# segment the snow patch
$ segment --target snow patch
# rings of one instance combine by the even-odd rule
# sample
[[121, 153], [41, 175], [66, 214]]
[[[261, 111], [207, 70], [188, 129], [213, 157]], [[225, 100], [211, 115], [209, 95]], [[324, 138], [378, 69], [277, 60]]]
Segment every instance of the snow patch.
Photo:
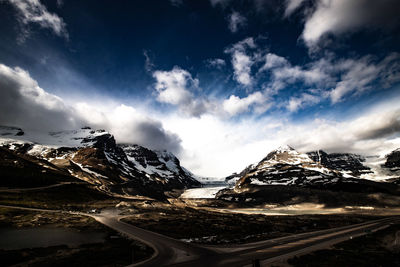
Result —
[[215, 198], [216, 194], [221, 190], [227, 188], [226, 186], [223, 187], [221, 186], [217, 187], [210, 187], [198, 188], [188, 189], [179, 197], [189, 199], [191, 198], [196, 199], [204, 199], [202, 198], [210, 199]]

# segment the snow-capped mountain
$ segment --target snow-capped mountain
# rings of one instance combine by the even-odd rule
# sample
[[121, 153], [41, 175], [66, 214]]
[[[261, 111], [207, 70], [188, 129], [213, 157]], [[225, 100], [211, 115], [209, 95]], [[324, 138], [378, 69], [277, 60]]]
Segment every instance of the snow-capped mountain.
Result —
[[328, 168], [341, 172], [344, 177], [365, 179], [373, 181], [385, 182], [393, 182], [400, 177], [400, 149], [397, 149], [385, 156], [369, 156], [365, 157], [360, 155], [348, 153], [333, 153], [329, 154], [321, 150], [307, 153], [313, 160]]
[[307, 186], [326, 186], [344, 182], [347, 183], [356, 183], [361, 180], [380, 181], [391, 181], [400, 176], [398, 172], [400, 168], [395, 166], [400, 166], [400, 150], [396, 150], [386, 156], [386, 161], [380, 161], [375, 166], [371, 156], [367, 158], [360, 155], [348, 153], [333, 153], [329, 154], [321, 150], [305, 153], [300, 153], [290, 146], [284, 146], [272, 151], [263, 159], [259, 163], [250, 165], [238, 174], [234, 174], [225, 178], [228, 180], [237, 180], [236, 184], [236, 188], [251, 184], [260, 185], [284, 185]]
[[377, 166], [377, 170], [378, 169], [380, 173], [384, 173], [387, 177], [386, 180], [393, 182], [397, 184], [400, 184], [400, 148], [399, 148], [386, 155], [384, 159], [384, 164], [380, 165]]
[[226, 177], [225, 180], [228, 184], [236, 184], [236, 183], [240, 178], [244, 176], [250, 171], [255, 168], [257, 164], [250, 164], [244, 169], [240, 172], [238, 173], [236, 172], [232, 174], [231, 175]]
[[133, 163], [136, 169], [152, 177], [162, 177], [166, 183], [176, 184], [177, 186], [182, 185], [186, 187], [191, 187], [199, 184], [195, 178], [193, 174], [180, 165], [180, 162], [177, 157], [170, 152], [166, 151], [154, 151], [138, 145], [119, 145], [123, 150], [127, 156], [129, 161]]
[[240, 188], [242, 186], [247, 184], [270, 185], [305, 185], [317, 183], [322, 183], [335, 182], [341, 177], [340, 173], [325, 167], [319, 163], [314, 161], [309, 155], [297, 152], [296, 150], [289, 146], [283, 146], [271, 152], [256, 165], [246, 171], [246, 174], [240, 178], [236, 184], [236, 187]]
[[331, 153], [329, 154], [322, 150], [310, 152], [306, 154], [313, 160], [323, 166], [330, 169], [340, 171], [344, 176], [351, 177], [359, 177], [363, 174], [367, 173], [371, 173], [370, 167], [364, 165], [366, 158], [360, 155], [348, 153]]
[[400, 148], [399, 148], [386, 155], [386, 162], [384, 163], [384, 167], [392, 169], [394, 171], [400, 170]]
[[[216, 198], [224, 201], [254, 204], [277, 203], [290, 205], [298, 203], [309, 202], [321, 203], [329, 205], [357, 205], [375, 202], [381, 205], [391, 205], [392, 201], [385, 201], [386, 197], [371, 200], [371, 196], [386, 195], [391, 197], [400, 195], [400, 187], [396, 185], [398, 180], [378, 179], [370, 174], [375, 170], [364, 165], [369, 160], [355, 154], [328, 154], [322, 151], [306, 153], [300, 153], [288, 145], [272, 151], [263, 159], [259, 163], [251, 165], [241, 172], [242, 176], [238, 180], [234, 188], [221, 190], [216, 194]], [[226, 178], [236, 179], [239, 175], [235, 174]], [[363, 179], [367, 174], [370, 179]]]
[[31, 133], [24, 133], [22, 129], [11, 127], [0, 127], [0, 147], [18, 155], [24, 155], [41, 160], [40, 164], [48, 167], [61, 169], [67, 174], [96, 186], [99, 190], [109, 193], [123, 195], [144, 195], [159, 198], [165, 197], [163, 192], [175, 189], [181, 189], [201, 185], [190, 172], [181, 167], [179, 161], [173, 154], [166, 151], [155, 151], [136, 145], [118, 145], [111, 134], [103, 130], [93, 130], [87, 127], [77, 130], [70, 131], [52, 132], [47, 135], [42, 135]]

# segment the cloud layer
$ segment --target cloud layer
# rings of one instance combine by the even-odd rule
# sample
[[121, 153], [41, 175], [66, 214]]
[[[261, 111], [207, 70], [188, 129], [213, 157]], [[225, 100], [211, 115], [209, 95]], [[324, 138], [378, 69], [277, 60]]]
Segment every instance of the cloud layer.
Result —
[[34, 79], [31, 78], [28, 72], [20, 68], [10, 68], [0, 63], [0, 110], [0, 120], [1, 124], [21, 126], [36, 130], [44, 129], [49, 130], [56, 130], [63, 126], [64, 129], [75, 128], [81, 122], [74, 114], [72, 110], [66, 106], [62, 99], [43, 90]]
[[233, 33], [237, 32], [240, 28], [245, 26], [246, 24], [247, 19], [238, 12], [234, 11], [229, 15], [227, 19], [228, 21], [228, 26], [229, 30]]
[[261, 119], [249, 118], [237, 121], [227, 121], [214, 116], [208, 115], [197, 118], [185, 118], [173, 115], [164, 119], [166, 128], [174, 131], [181, 137], [184, 152], [181, 162], [185, 166], [196, 173], [207, 176], [217, 176], [222, 177], [241, 170], [249, 164], [257, 163], [271, 151], [281, 145], [289, 144], [301, 152], [323, 149], [329, 152], [342, 152], [359, 153], [365, 155], [384, 155], [400, 146], [400, 133], [399, 124], [400, 118], [399, 109], [393, 106], [394, 101], [380, 106], [376, 106], [359, 116], [342, 121], [316, 119], [312, 121], [299, 123], [291, 122], [284, 118], [265, 117]]
[[[350, 1], [344, 0], [316, 0], [312, 12], [308, 9], [304, 13], [306, 18], [303, 32], [301, 36], [307, 46], [312, 47], [319, 46], [324, 39], [330, 35], [337, 36], [363, 29], [385, 29], [392, 28], [400, 22], [398, 15], [400, 11], [400, 3], [395, 0], [385, 0], [381, 1], [365, 0], [354, 0]], [[287, 0], [284, 16], [287, 17], [300, 8], [305, 1], [303, 0]]]
[[254, 39], [250, 37], [243, 40], [233, 45], [224, 51], [232, 56], [230, 57], [232, 58], [231, 63], [233, 67], [234, 71], [234, 77], [237, 82], [244, 86], [249, 86], [252, 84], [251, 69], [254, 63], [254, 57], [248, 53], [248, 49], [252, 49], [256, 47], [255, 42], [254, 44]]
[[[199, 117], [180, 116], [176, 113], [146, 115], [134, 107], [120, 104], [114, 105], [95, 105], [85, 102], [76, 103], [72, 106], [65, 104], [64, 100], [43, 90], [33, 78], [23, 69], [0, 65], [0, 124], [19, 126], [23, 128], [44, 131], [67, 129], [75, 129], [84, 125], [89, 125], [96, 128], [105, 128], [114, 134], [119, 143], [137, 143], [155, 149], [165, 149], [181, 155], [182, 163], [197, 174], [212, 176], [225, 176], [261, 159], [271, 150], [282, 144], [289, 144], [303, 152], [320, 148], [332, 152], [353, 152], [367, 154], [386, 153], [400, 145], [400, 110], [395, 104], [399, 99], [372, 108], [361, 116], [343, 121], [329, 121], [318, 119], [307, 123], [297, 124], [289, 121], [284, 117], [265, 116], [260, 119], [249, 117], [237, 120], [226, 120], [223, 116], [213, 113], [206, 113]], [[220, 105], [225, 113], [235, 114], [246, 111], [250, 107], [256, 108], [261, 103], [260, 108], [266, 106], [264, 95], [259, 92], [254, 92], [243, 98], [232, 96], [222, 101]], [[163, 74], [163, 81], [172, 86], [188, 85], [179, 78], [194, 79], [188, 72], [175, 68], [172, 72]], [[291, 105], [294, 110], [315, 100], [312, 96], [302, 94], [297, 100], [293, 100]], [[171, 99], [171, 103], [180, 103]], [[172, 82], [168, 79], [179, 80]]]
[[58, 36], [68, 38], [68, 34], [65, 23], [62, 18], [55, 14], [49, 12], [45, 6], [38, 0], [5, 0], [9, 3], [17, 10], [18, 21], [24, 26], [23, 30], [23, 34], [22, 39], [29, 35], [29, 31], [26, 27], [30, 24], [36, 24], [43, 28], [49, 29]]
[[125, 143], [135, 143], [143, 145], [153, 149], [165, 149], [178, 154], [181, 152], [181, 140], [176, 134], [166, 131], [160, 121], [147, 116], [132, 107], [123, 105], [109, 106], [102, 105], [101, 111], [97, 106], [83, 102], [77, 103], [71, 106], [66, 104], [64, 100], [43, 90], [33, 78], [24, 70], [20, 68], [11, 68], [0, 63], [0, 125], [6, 125], [22, 127], [24, 129], [45, 133], [49, 131], [54, 131], [76, 129], [86, 125], [89, 125], [96, 128], [103, 128], [109, 130], [116, 138], [118, 142]]
[[156, 98], [159, 102], [169, 104], [179, 108], [179, 109], [183, 114], [188, 116], [199, 117], [205, 114], [211, 114], [223, 118], [230, 117], [253, 110], [257, 113], [263, 113], [269, 106], [267, 103], [268, 97], [260, 92], [256, 92], [245, 97], [241, 98], [235, 95], [231, 95], [226, 99], [217, 99], [201, 94], [202, 90], [199, 85], [199, 80], [195, 78], [187, 71], [175, 66], [171, 71], [163, 71], [157, 70], [152, 74], [156, 81], [154, 87], [156, 90]]

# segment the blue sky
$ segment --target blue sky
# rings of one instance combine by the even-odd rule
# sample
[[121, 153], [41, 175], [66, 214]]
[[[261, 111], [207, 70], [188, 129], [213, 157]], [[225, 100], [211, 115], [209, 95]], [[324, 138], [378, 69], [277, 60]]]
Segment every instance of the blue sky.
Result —
[[168, 149], [179, 156], [184, 166], [196, 173], [209, 176], [224, 176], [260, 159], [272, 149], [282, 144], [289, 144], [302, 151], [321, 148], [334, 152], [345, 151], [366, 154], [381, 154], [400, 146], [400, 33], [399, 20], [400, 4], [394, 0], [377, 1], [367, 0], [285, 0], [230, 0], [86, 1], [2, 0], [0, 4], [0, 85], [2, 102], [0, 123], [19, 126], [34, 131], [49, 131], [76, 128], [85, 125], [110, 130], [119, 142], [136, 143], [156, 149]]

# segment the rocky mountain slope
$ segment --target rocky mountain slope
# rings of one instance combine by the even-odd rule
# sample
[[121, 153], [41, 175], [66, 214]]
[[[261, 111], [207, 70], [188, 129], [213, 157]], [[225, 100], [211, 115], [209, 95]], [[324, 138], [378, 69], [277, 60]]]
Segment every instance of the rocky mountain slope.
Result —
[[[393, 182], [383, 179], [379, 182], [363, 178], [374, 171], [364, 164], [365, 160], [362, 156], [347, 153], [341, 154], [329, 154], [323, 151], [317, 151], [304, 154], [298, 152], [290, 146], [284, 146], [272, 151], [257, 164], [251, 165], [241, 172], [242, 176], [238, 179], [234, 188], [222, 190], [216, 194], [218, 199], [252, 204], [273, 203], [288, 204], [288, 205], [305, 202], [314, 202], [329, 205], [361, 205], [371, 203], [378, 205], [393, 205], [398, 202], [398, 197], [400, 193], [400, 188]], [[238, 174], [227, 177], [229, 179], [237, 179]]]
[[250, 164], [244, 169], [242, 171], [238, 173], [236, 172], [231, 175], [226, 177], [225, 180], [227, 183], [232, 184], [236, 184], [236, 183], [240, 178], [244, 176], [249, 172], [256, 167], [256, 164]]
[[366, 173], [371, 173], [371, 169], [363, 164], [367, 160], [363, 156], [355, 154], [347, 153], [333, 153], [329, 154], [322, 150], [317, 151], [309, 152], [306, 154], [314, 161], [327, 168], [339, 171], [345, 176], [350, 177], [358, 177]]
[[[361, 185], [371, 187], [382, 188], [376, 182], [365, 179], [363, 179], [365, 175], [373, 172], [369, 167], [364, 165], [365, 158], [359, 155], [345, 153], [341, 154], [337, 153], [329, 154], [321, 150], [304, 154], [298, 152], [290, 146], [285, 146], [272, 151], [263, 159], [257, 164], [250, 165], [240, 173], [241, 177], [237, 180], [235, 188], [239, 190], [249, 185], [278, 185], [293, 186], [315, 188], [328, 188], [338, 190], [355, 190], [356, 185]], [[235, 174], [226, 178], [231, 179], [240, 175]], [[368, 190], [374, 191], [370, 187]]]
[[240, 178], [236, 184], [236, 187], [240, 188], [242, 186], [247, 184], [268, 185], [306, 185], [318, 183], [328, 183], [337, 181], [341, 177], [340, 173], [334, 170], [330, 169], [311, 159], [309, 155], [300, 153], [288, 145], [277, 149], [271, 152], [256, 165], [246, 171], [246, 174]]
[[[349, 178], [358, 178], [376, 181], [388, 181], [395, 177], [400, 169], [400, 149], [395, 150], [383, 158], [376, 156], [365, 157], [360, 155], [349, 153], [327, 153], [322, 150], [314, 151], [303, 154], [298, 152], [289, 146], [285, 146], [272, 151], [263, 159], [258, 163], [250, 165], [238, 173], [234, 173], [224, 179], [231, 183], [234, 181], [242, 180], [240, 183], [250, 179], [255, 184], [280, 184], [284, 185], [297, 184], [301, 184], [301, 177], [316, 178], [328, 177]], [[311, 179], [315, 182], [319, 180]], [[244, 179], [245, 175], [248, 178]]]
[[167, 151], [154, 151], [138, 145], [121, 145], [121, 147], [127, 156], [129, 161], [134, 164], [136, 169], [156, 179], [158, 177], [162, 177], [165, 183], [168, 183], [175, 188], [192, 187], [199, 184], [193, 174], [180, 165], [180, 160], [171, 153]]
[[391, 177], [388, 180], [392, 182], [400, 185], [400, 148], [399, 148], [386, 155], [385, 157], [386, 161], [385, 162], [382, 166], [383, 172], [381, 169], [380, 171], [385, 173]]
[[387, 155], [386, 156], [386, 161], [384, 165], [384, 167], [393, 169], [393, 171], [400, 170], [400, 148], [393, 151]]
[[143, 195], [161, 199], [165, 198], [165, 192], [171, 190], [199, 186], [200, 184], [188, 171], [181, 167], [178, 159], [171, 153], [164, 151], [153, 151], [137, 145], [118, 145], [111, 134], [103, 130], [93, 130], [88, 127], [72, 131], [52, 132], [45, 136], [32, 133], [24, 133], [22, 129], [11, 127], [0, 127], [0, 144], [3, 153], [28, 161], [32, 168], [27, 168], [17, 170], [18, 166], [8, 166], [8, 175], [19, 172], [31, 172], [34, 165], [42, 171], [57, 171], [65, 177], [78, 179], [95, 186], [101, 191], [118, 196], [126, 196]]

